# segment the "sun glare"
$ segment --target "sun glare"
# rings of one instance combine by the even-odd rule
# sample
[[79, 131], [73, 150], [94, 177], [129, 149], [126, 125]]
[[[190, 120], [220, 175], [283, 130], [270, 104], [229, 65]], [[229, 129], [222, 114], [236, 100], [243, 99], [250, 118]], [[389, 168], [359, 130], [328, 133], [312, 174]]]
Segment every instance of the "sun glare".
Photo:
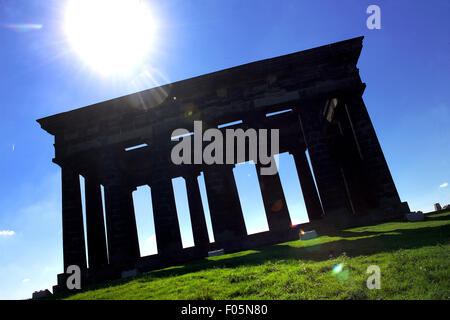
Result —
[[117, 73], [130, 71], [141, 63], [148, 55], [154, 40], [155, 22], [148, 7], [143, 1], [135, 0], [69, 0], [65, 11], [65, 31], [70, 43], [73, 48], [82, 59], [95, 70], [105, 74]]

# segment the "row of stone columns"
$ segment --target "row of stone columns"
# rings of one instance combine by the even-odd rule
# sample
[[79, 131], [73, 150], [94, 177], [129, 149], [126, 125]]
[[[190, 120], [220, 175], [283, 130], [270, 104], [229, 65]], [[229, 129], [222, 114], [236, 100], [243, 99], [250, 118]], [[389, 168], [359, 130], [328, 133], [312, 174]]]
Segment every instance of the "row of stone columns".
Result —
[[[105, 159], [104, 164], [108, 170], [108, 174], [105, 178], [105, 197], [106, 223], [108, 239], [106, 239], [100, 183], [89, 175], [85, 179], [86, 225], [89, 265], [90, 269], [98, 269], [108, 264], [123, 266], [131, 265], [140, 255], [132, 194], [133, 190], [127, 187], [123, 177], [112, 161]], [[79, 174], [64, 164], [62, 167], [63, 241], [64, 269], [71, 265], [76, 265], [83, 269], [87, 267], [86, 254]]]
[[[106, 222], [108, 238], [106, 242], [100, 187], [99, 182], [90, 177], [86, 177], [86, 215], [89, 262], [90, 267], [99, 268], [107, 264], [118, 265], [132, 264], [140, 255], [132, 196], [132, 189], [114, 161], [115, 157], [110, 155], [103, 160], [106, 207]], [[323, 130], [323, 120], [316, 108], [321, 101], [312, 101], [301, 106], [298, 117], [305, 145], [292, 143], [289, 151], [293, 155], [309, 219], [311, 221], [347, 208], [345, 189], [338, 169], [330, 152], [327, 138]], [[233, 172], [234, 165], [211, 165], [204, 168], [204, 175], [208, 201], [215, 240], [218, 246], [233, 250], [240, 248], [247, 233]], [[182, 251], [181, 235], [179, 226], [171, 177], [167, 165], [167, 156], [171, 153], [167, 146], [160, 146], [151, 177], [151, 191], [158, 255], [170, 257]], [[79, 179], [78, 174], [62, 165], [64, 266], [75, 264], [86, 268], [85, 248]], [[384, 159], [369, 118], [361, 99], [354, 97], [348, 100], [348, 112], [361, 155], [367, 163], [368, 172], [373, 170], [376, 192], [381, 193], [386, 190], [381, 188], [392, 181], [387, 167], [380, 164]], [[270, 232], [281, 233], [289, 229], [291, 221], [279, 175], [260, 175], [260, 166], [257, 162], [256, 168]], [[186, 182], [193, 235], [195, 247], [205, 253], [209, 247], [209, 239], [201, 197], [197, 179], [200, 170], [187, 171], [183, 176]], [[315, 182], [306, 157], [305, 148], [307, 148], [314, 172]], [[398, 196], [394, 187], [386, 191], [394, 197]]]
[[[132, 196], [132, 192], [117, 169], [105, 159], [105, 165], [109, 170], [105, 181], [106, 221], [108, 238], [106, 242], [100, 184], [96, 180], [86, 177], [85, 181], [86, 203], [86, 221], [89, 267], [95, 269], [107, 265], [109, 252], [109, 263], [118, 266], [131, 265], [140, 255]], [[247, 233], [233, 173], [233, 166], [213, 165], [204, 170], [205, 182], [215, 240], [218, 245], [229, 250], [239, 249]], [[152, 179], [151, 191], [158, 255], [169, 257], [176, 255], [182, 250], [182, 244], [171, 178], [162, 170], [157, 170]], [[79, 176], [63, 166], [63, 216], [64, 262], [65, 267], [73, 263], [85, 269], [86, 263], [84, 235]], [[290, 229], [291, 221], [279, 175], [261, 175], [257, 164], [257, 173], [270, 232], [281, 233]], [[199, 186], [197, 178], [199, 173], [193, 171], [184, 176], [186, 183], [193, 236], [195, 246], [205, 254], [209, 247], [209, 239]], [[294, 155], [310, 219], [321, 216], [319, 212], [312, 211], [315, 188], [304, 153]]]
[[[132, 193], [133, 189], [128, 187], [125, 179], [110, 157], [103, 162], [107, 173], [104, 178], [105, 187], [107, 240], [105, 234], [100, 182], [90, 177], [85, 177], [86, 207], [86, 221], [89, 267], [95, 269], [100, 268], [108, 264], [125, 267], [132, 264], [140, 255]], [[233, 172], [234, 165], [213, 165], [206, 168], [204, 172], [205, 182], [215, 240], [218, 245], [231, 250], [239, 249], [247, 233]], [[152, 176], [151, 193], [158, 254], [167, 257], [176, 255], [183, 250], [171, 178], [161, 165]], [[80, 187], [78, 174], [63, 166], [63, 216], [64, 262], [65, 268], [73, 263], [85, 269], [86, 261]], [[290, 229], [291, 221], [279, 175], [260, 175], [260, 165], [256, 164], [257, 173], [270, 232], [281, 233]], [[198, 181], [199, 171], [190, 171], [184, 175], [186, 187], [195, 247], [205, 254], [209, 247], [209, 238]], [[321, 209], [304, 151], [293, 152], [310, 220], [321, 216]]]

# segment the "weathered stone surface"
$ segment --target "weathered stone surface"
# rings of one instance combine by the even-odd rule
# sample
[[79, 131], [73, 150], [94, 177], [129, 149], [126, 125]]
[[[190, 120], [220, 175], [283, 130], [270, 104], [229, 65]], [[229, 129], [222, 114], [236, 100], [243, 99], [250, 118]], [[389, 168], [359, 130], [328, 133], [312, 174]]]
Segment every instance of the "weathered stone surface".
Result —
[[103, 177], [103, 182], [105, 189], [105, 201], [106, 221], [108, 244], [109, 264], [121, 267], [129, 267], [133, 265], [135, 260], [139, 258], [140, 254], [137, 231], [132, 194], [132, 188], [127, 184], [127, 179], [114, 155], [107, 153], [104, 159], [104, 168], [108, 171]]
[[205, 168], [204, 174], [211, 219], [215, 241], [219, 247], [223, 248], [228, 252], [240, 249], [242, 248], [242, 241], [247, 235], [245, 224], [233, 173], [232, 167], [224, 165], [224, 166], [213, 165]]
[[122, 271], [121, 276], [121, 278], [128, 278], [137, 276], [139, 273], [140, 272], [136, 269], [130, 269], [132, 270], [128, 270]]
[[299, 179], [303, 196], [305, 203], [309, 220], [311, 221], [319, 219], [323, 216], [323, 211], [322, 207], [316, 188], [314, 181], [306, 156], [305, 151], [306, 147], [298, 145], [292, 147], [291, 151], [295, 161], [296, 169]]
[[202, 250], [206, 253], [210, 243], [209, 238], [206, 222], [200, 191], [198, 183], [198, 175], [195, 173], [188, 173], [185, 177], [187, 195], [188, 197], [189, 209], [191, 220], [192, 231], [193, 233], [194, 245]]
[[82, 207], [79, 175], [71, 168], [67, 166], [62, 166], [62, 222], [63, 244], [64, 271], [69, 266], [76, 265], [83, 269], [86, 269], [86, 255], [84, 233]]
[[408, 221], [412, 222], [423, 221], [424, 219], [424, 214], [421, 212], [410, 212], [412, 213], [408, 213], [405, 215]]
[[263, 199], [269, 230], [275, 232], [281, 232], [289, 230], [290, 226], [292, 225], [286, 201], [278, 173], [271, 175], [261, 175], [260, 170], [260, 166], [258, 163], [256, 166], [257, 175]]

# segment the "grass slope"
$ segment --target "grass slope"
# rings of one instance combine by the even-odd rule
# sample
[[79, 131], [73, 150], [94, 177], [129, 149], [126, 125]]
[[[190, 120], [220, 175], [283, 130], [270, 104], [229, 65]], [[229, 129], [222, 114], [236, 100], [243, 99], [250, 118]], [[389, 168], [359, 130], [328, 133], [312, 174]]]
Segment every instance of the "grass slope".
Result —
[[[66, 298], [71, 299], [450, 299], [450, 212], [425, 217], [425, 221], [415, 223], [399, 221], [349, 229], [310, 240], [289, 242], [268, 247], [194, 261], [185, 265], [150, 272], [131, 279], [114, 281], [102, 286], [94, 287]], [[369, 275], [365, 272], [370, 265], [378, 265], [381, 270], [381, 290], [367, 290], [366, 282]], [[337, 273], [332, 273], [333, 267], [340, 263], [343, 269]]]

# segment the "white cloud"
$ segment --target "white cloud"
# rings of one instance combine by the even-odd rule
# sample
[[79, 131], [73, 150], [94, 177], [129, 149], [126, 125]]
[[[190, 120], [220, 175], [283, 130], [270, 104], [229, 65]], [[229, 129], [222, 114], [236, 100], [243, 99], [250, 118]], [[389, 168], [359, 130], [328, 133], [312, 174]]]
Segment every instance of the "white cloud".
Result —
[[10, 230], [1, 230], [0, 232], [0, 236], [12, 236], [16, 233], [14, 231]]
[[444, 188], [448, 186], [448, 182], [446, 182], [442, 184], [441, 183], [440, 188]]
[[26, 278], [22, 280], [23, 283], [27, 283], [31, 281], [29, 278]]

